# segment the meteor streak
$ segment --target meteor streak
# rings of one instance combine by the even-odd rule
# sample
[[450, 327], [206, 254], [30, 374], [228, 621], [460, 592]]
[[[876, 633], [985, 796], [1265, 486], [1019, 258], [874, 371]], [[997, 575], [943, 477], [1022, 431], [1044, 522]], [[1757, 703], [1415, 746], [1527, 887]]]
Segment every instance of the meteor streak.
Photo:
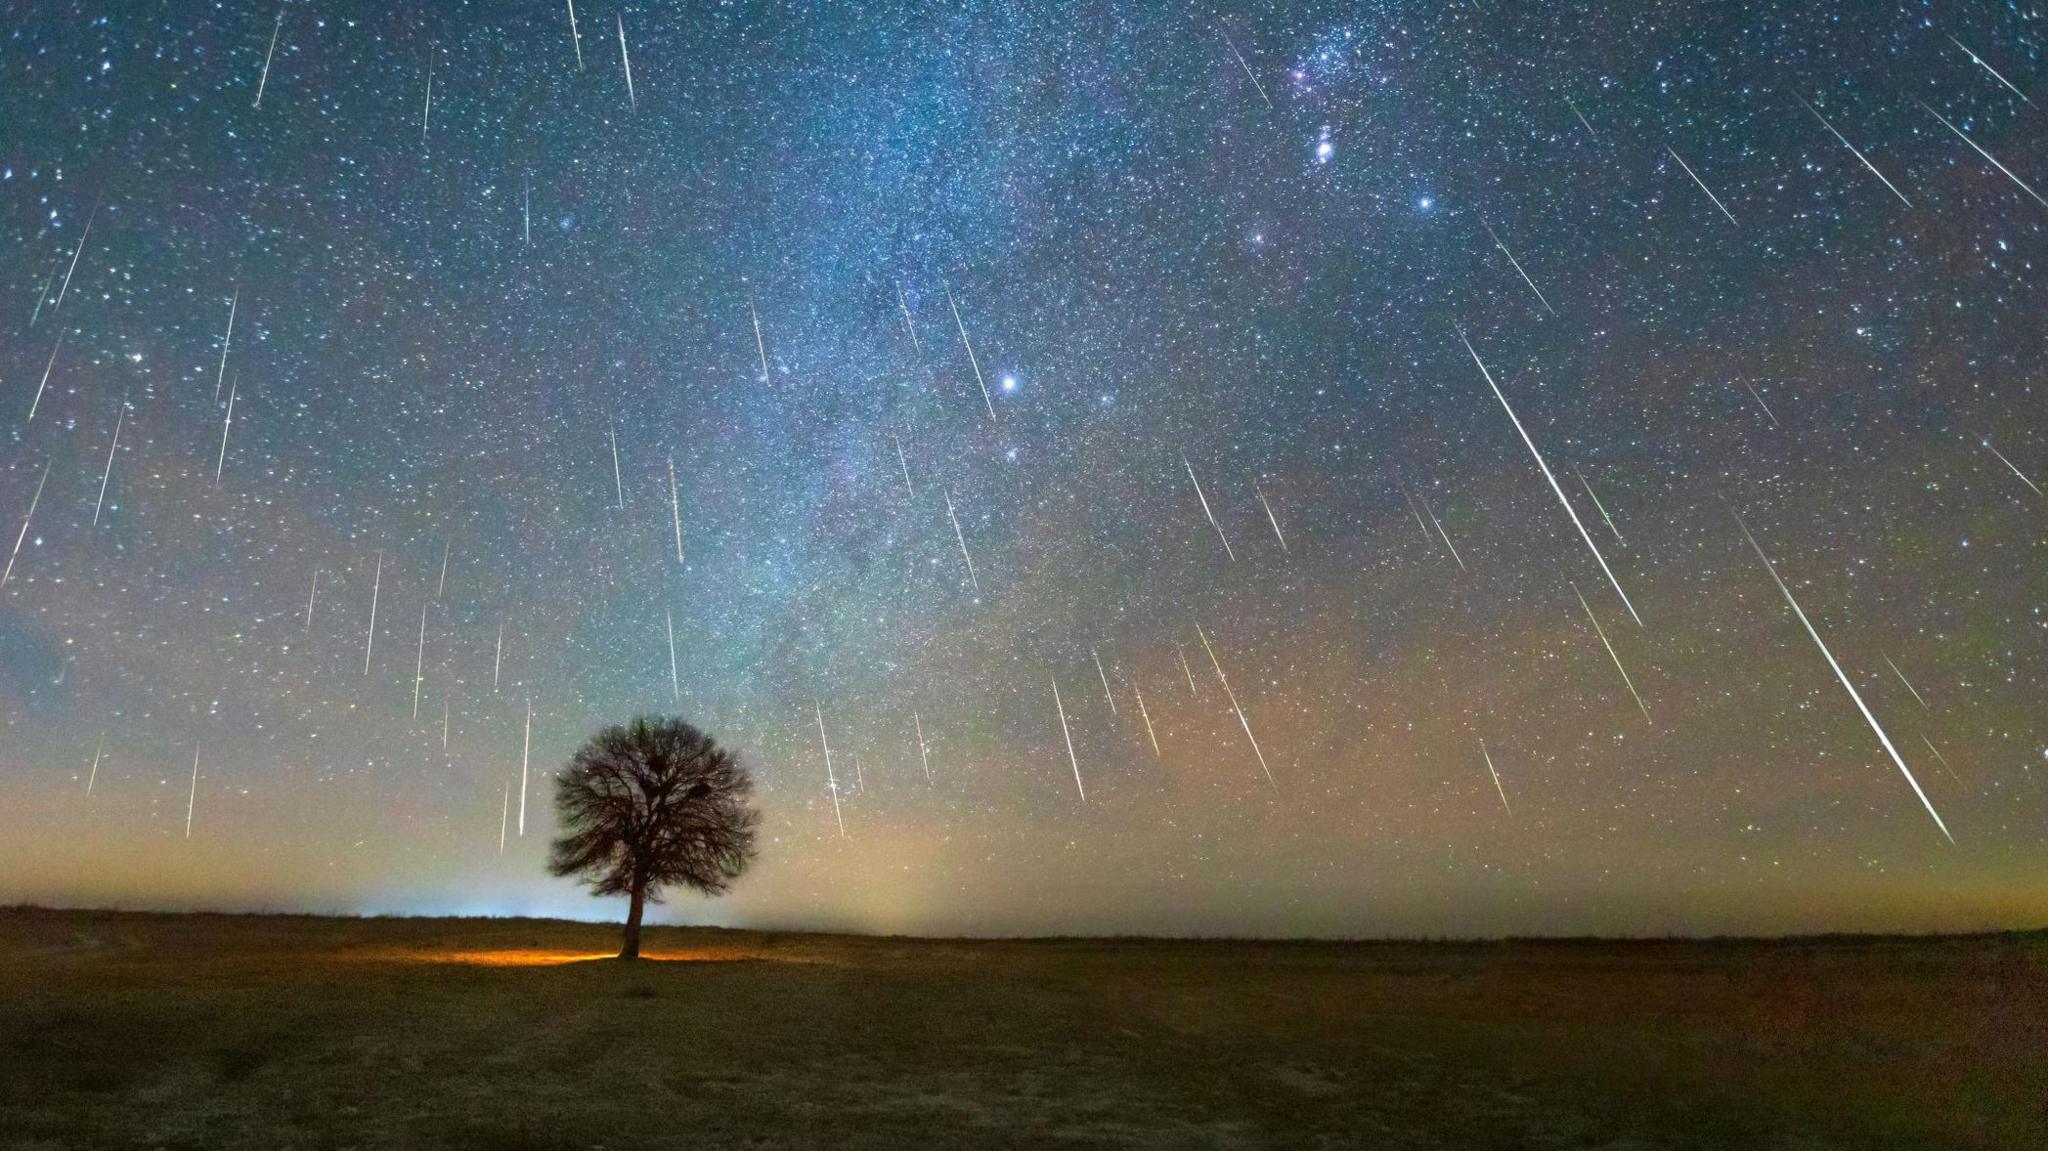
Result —
[[964, 541], [964, 537], [950, 497], [950, 490], [945, 491], [945, 499], [948, 515], [956, 535], [956, 539], [970, 578], [971, 587], [978, 593], [978, 580], [973, 563]]
[[95, 204], [81, 233], [81, 239], [76, 247], [71, 261], [66, 271], [62, 285], [59, 290], [57, 298], [52, 305], [53, 311], [61, 306], [84, 248], [89, 238], [91, 227], [95, 220], [100, 201], [97, 196]]
[[1567, 94], [1564, 99], [1568, 106], [1591, 137], [1598, 141], [1598, 137], [1592, 126], [1572, 99]]
[[672, 699], [679, 703], [680, 697], [675, 640], [673, 628], [672, 609], [665, 609], [672, 690]]
[[1512, 818], [1512, 810], [1509, 804], [1499, 777], [1483, 739], [1480, 739], [1480, 745], [1484, 760], [1508, 815]]
[[1915, 699], [1924, 709], [1928, 709], [1929, 706], [1911, 682], [1887, 654], [1880, 652], [1882, 657], [1890, 668], [1906, 687]]
[[1270, 111], [1275, 110], [1273, 104], [1263, 87], [1257, 79], [1245, 59], [1220, 25], [1218, 31], [1231, 51], [1259, 95]]
[[1580, 481], [1584, 489], [1600, 514], [1603, 521], [1614, 535], [1617, 542], [1622, 542], [1622, 537], [1601, 501], [1586, 479], [1575, 462], [1573, 468], [1575, 474]]
[[199, 749], [196, 745], [190, 787], [188, 794], [188, 809], [184, 837], [189, 840], [191, 833], [194, 811], [196, 804], [196, 786], [199, 769]]
[[86, 795], [90, 799], [96, 779], [97, 769], [100, 764], [104, 747], [105, 731], [100, 734], [89, 774]]
[[1763, 563], [1780, 592], [1859, 710], [1948, 842], [1954, 843], [1952, 835], [1883, 729], [1810, 621], [1741, 517], [1737, 514], [1736, 519], [1747, 541]]
[[502, 786], [501, 809], [501, 830], [499, 850], [499, 854], [503, 855], [506, 845], [508, 820], [509, 816], [509, 782]]
[[913, 717], [915, 730], [923, 768], [929, 786], [932, 780], [929, 764], [928, 749], [922, 732], [921, 719], [918, 713], [914, 710]]
[[1157, 756], [1162, 755], [1156, 736], [1140, 687], [1133, 678], [1132, 685], [1149, 740]]
[[970, 340], [948, 284], [944, 289], [949, 306], [964, 347], [968, 355], [992, 425], [996, 420], [991, 399]]
[[906, 486], [906, 490], [909, 497], [914, 500], [915, 494], [899, 434], [891, 433], [895, 444], [896, 452], [899, 458], [899, 463]]
[[1588, 548], [1637, 623], [1642, 627], [1642, 621], [1612, 572], [1531, 438], [1468, 339], [1460, 332], [1460, 339], [1477, 365], [1527, 447]]
[[1506, 257], [1525, 283], [1536, 296], [1546, 312], [1555, 318], [1556, 314], [1544, 295], [1529, 276], [1512, 252], [1504, 243], [1489, 223], [1481, 219], [1482, 225], [1496, 246]]
[[46, 369], [42, 376], [26, 420], [32, 422], [39, 407], [40, 400], [45, 390], [64, 339], [64, 331], [60, 329], [51, 354], [46, 364]]
[[899, 285], [898, 292], [899, 308], [903, 318], [906, 331], [912, 343], [914, 352], [921, 354], [921, 344], [917, 336], [902, 288]]
[[216, 486], [220, 484], [224, 468], [224, 462], [237, 392], [238, 382], [230, 385], [230, 395], [224, 418], [222, 439], [217, 463]]
[[1284, 554], [1289, 554], [1289, 548], [1276, 517], [1260, 485], [1254, 479], [1254, 487], [1255, 493], [1265, 512]]
[[1951, 34], [1947, 37], [1975, 63], [1986, 71], [2003, 86], [2031, 106], [2034, 102], [1988, 63]]
[[814, 706], [827, 774], [829, 791], [833, 805], [835, 817], [840, 837], [846, 838], [838, 789], [820, 703], [814, 700]]
[[1082, 802], [1086, 803], [1086, 797], [1070, 732], [1059, 693], [1056, 675], [1050, 678], [1064, 738], [1079, 795]]
[[761, 379], [764, 384], [769, 383], [771, 379], [768, 363], [765, 354], [765, 343], [755, 303], [750, 296], [748, 304], [753, 331], [756, 338], [758, 355], [761, 369]]
[[1667, 145], [1667, 151], [1678, 163], [1714, 204], [1717, 208], [1732, 224], [1736, 223], [1735, 219], [1720, 199], [1704, 182], [1685, 160]]
[[1940, 113], [1923, 101], [1915, 101], [1959, 138], [2006, 176], [2030, 197], [2044, 207], [2048, 207], [2048, 199], [2044, 199], [2040, 194]]
[[317, 592], [319, 569], [315, 568], [312, 574], [309, 589], [309, 595], [306, 613], [306, 630], [310, 631], [313, 619], [314, 608]]
[[1631, 679], [1626, 671], [1600, 623], [1582, 594], [1576, 587], [1575, 583], [1570, 583], [1572, 589], [1579, 600], [1593, 627], [1631, 694], [1637, 703], [1647, 723], [1654, 725], [1644, 702], [1636, 690]]
[[2043, 491], [1999, 450], [1987, 440], [1982, 440], [1983, 446], [1989, 450], [2003, 463], [2031, 490], [2038, 496], [2043, 496]]
[[445, 583], [452, 546], [452, 540], [444, 536], [444, 554], [441, 562], [434, 600], [439, 601], [445, 591]]
[[1113, 716], [1117, 714], [1117, 710], [1113, 695], [1097, 650], [1091, 648], [1091, 656], [1097, 669], [1104, 690], [1107, 703]]
[[38, 504], [54, 460], [48, 462], [33, 496], [4, 571], [0, 571], [0, 588], [4, 588], [9, 579]]
[[1843, 146], [1848, 150], [1900, 200], [1906, 207], [1911, 208], [1911, 203], [1895, 185], [1858, 149], [1810, 102], [1801, 97], [1800, 101]]
[[1962, 783], [1960, 777], [1956, 775], [1944, 756], [1939, 750], [1927, 737], [1922, 735], [1923, 742], [1948, 774], [1958, 783]]
[[380, 548], [377, 558], [375, 572], [373, 579], [373, 595], [368, 628], [366, 632], [366, 648], [363, 674], [367, 677], [370, 671], [371, 653], [373, 649], [378, 600], [381, 586], [381, 564], [383, 552]]
[[1763, 398], [1757, 391], [1754, 386], [1743, 380], [1745, 386], [1774, 427], [1782, 427]]
[[1460, 568], [1461, 572], [1469, 570], [1463, 561], [1440, 521], [1428, 504], [1425, 498], [1418, 493], [1415, 498], [1420, 503], [1422, 511], [1427, 514], [1429, 520], [1434, 526]]
[[634, 89], [626, 40], [623, 31], [623, 19], [622, 14], [615, 14], [619, 43], [621, 51], [624, 76], [629, 96], [629, 110], [637, 110], [637, 105]]
[[522, 759], [522, 786], [521, 803], [518, 816], [518, 834], [523, 837], [526, 823], [527, 794], [529, 789], [529, 775], [531, 736], [532, 705], [529, 697], [527, 702]]
[[276, 19], [259, 82], [259, 87], [254, 99], [253, 108], [260, 109], [262, 99], [284, 16], [284, 9], [280, 7]]
[[1190, 668], [1185, 658], [1184, 646], [1177, 644], [1177, 653], [1192, 697], [1199, 698], [1198, 691]]
[[1270, 785], [1278, 786], [1272, 776], [1243, 710], [1230, 686], [1207, 636], [1197, 623], [1197, 632], [1236, 714], [1265, 775]]
[[500, 624], [498, 629], [494, 661], [494, 692], [500, 685], [500, 675], [502, 664], [502, 655], [504, 632], [504, 622], [501, 616]]
[[416, 653], [416, 669], [413, 699], [413, 717], [416, 722], [418, 716], [420, 695], [423, 682], [424, 635], [426, 628], [428, 605], [423, 604]]
[[239, 287], [237, 283], [231, 298], [231, 306], [223, 341], [222, 353], [217, 373], [215, 402], [219, 403], [219, 394], [225, 374], [225, 367], [230, 350], [236, 313], [238, 307]]
[[620, 466], [615, 424], [608, 415], [608, 434], [615, 475], [615, 487], [618, 509], [624, 511], [622, 474]]
[[667, 462], [669, 479], [671, 488], [672, 518], [677, 559], [680, 566], [684, 563], [683, 539], [680, 525], [679, 496], [672, 453]]
[[580, 33], [578, 29], [573, 0], [567, 0], [568, 17], [572, 35], [572, 44], [574, 48], [578, 71], [583, 71], [583, 59], [580, 52]]
[[1180, 455], [1208, 521], [1217, 532], [1225, 547], [1228, 558], [1234, 561], [1234, 553], [1223, 530], [1213, 514], [1189, 462], [1183, 450]]

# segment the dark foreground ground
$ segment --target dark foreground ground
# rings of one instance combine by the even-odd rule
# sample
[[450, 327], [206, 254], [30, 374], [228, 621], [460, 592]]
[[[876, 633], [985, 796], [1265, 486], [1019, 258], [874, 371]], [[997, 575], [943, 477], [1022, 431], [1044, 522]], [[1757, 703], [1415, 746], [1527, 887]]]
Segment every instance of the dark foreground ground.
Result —
[[615, 945], [611, 930], [560, 922], [138, 915], [0, 910], [0, 1148], [331, 1148], [957, 1147], [2048, 1147], [2048, 935], [1771, 942], [1328, 944], [1069, 941], [972, 943], [655, 929], [648, 950], [670, 962], [581, 961]]

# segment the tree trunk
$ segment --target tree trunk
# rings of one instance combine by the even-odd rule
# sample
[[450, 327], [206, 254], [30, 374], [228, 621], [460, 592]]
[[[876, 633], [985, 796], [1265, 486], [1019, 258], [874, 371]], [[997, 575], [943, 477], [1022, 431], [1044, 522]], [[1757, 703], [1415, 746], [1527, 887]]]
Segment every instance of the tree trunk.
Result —
[[635, 887], [631, 893], [629, 914], [625, 927], [623, 946], [618, 956], [620, 960], [633, 960], [640, 957], [640, 939], [645, 897], [645, 887]]

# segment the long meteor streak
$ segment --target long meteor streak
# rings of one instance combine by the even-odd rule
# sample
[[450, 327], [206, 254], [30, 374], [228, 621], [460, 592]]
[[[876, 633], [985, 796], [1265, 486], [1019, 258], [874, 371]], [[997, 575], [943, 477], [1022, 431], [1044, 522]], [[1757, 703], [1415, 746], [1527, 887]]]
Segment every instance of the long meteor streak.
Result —
[[673, 627], [672, 609], [666, 609], [665, 614], [666, 620], [672, 690], [672, 699], [679, 702], [680, 696], [675, 639]]
[[284, 16], [284, 9], [280, 7], [276, 19], [259, 82], [259, 87], [254, 99], [253, 108], [260, 109], [262, 100]]
[[420, 694], [424, 679], [423, 672], [424, 638], [427, 623], [428, 605], [423, 604], [416, 653], [416, 670], [413, 697], [413, 717], [416, 722], [418, 717]]
[[623, 19], [622, 14], [615, 14], [617, 21], [618, 36], [626, 85], [628, 89], [630, 110], [637, 110], [637, 104], [635, 96], [629, 57], [627, 50], [627, 45], [623, 30]]
[[928, 748], [922, 732], [921, 718], [915, 710], [913, 716], [915, 730], [923, 769], [929, 786], [932, 780], [929, 764]]
[[821, 704], [814, 700], [814, 706], [827, 774], [829, 792], [831, 796], [836, 821], [840, 837], [846, 837], [838, 789], [824, 723]]
[[1274, 106], [1263, 87], [1234, 43], [1219, 24], [1218, 31], [1230, 49], [1259, 95], [1270, 111], [1274, 111]]
[[1254, 480], [1254, 487], [1255, 493], [1266, 515], [1284, 554], [1290, 554], [1287, 542], [1271, 506], [1260, 485]]
[[1537, 287], [1512, 252], [1504, 243], [1489, 223], [1482, 220], [1482, 225], [1496, 246], [1506, 257], [1525, 283], [1536, 296], [1546, 312], [1554, 318], [1556, 314], [1541, 290]]
[[2048, 207], [2048, 199], [2044, 199], [2041, 195], [1955, 125], [1924, 101], [1916, 101], [1955, 135], [2006, 176], [2030, 197], [2044, 207]]
[[1947, 37], [1975, 63], [1986, 71], [2003, 86], [2031, 106], [2034, 102], [1988, 63], [1951, 34]]
[[1736, 224], [1735, 218], [1718, 196], [1712, 191], [1692, 168], [1675, 150], [1667, 146], [1667, 151], [1673, 157], [1731, 224]]
[[381, 584], [381, 564], [383, 553], [381, 548], [377, 557], [375, 573], [373, 580], [373, 594], [369, 624], [366, 634], [366, 648], [363, 675], [368, 676], [370, 670], [371, 654], [373, 649], [378, 600]]
[[1644, 623], [1599, 550], [1536, 446], [1468, 339], [1460, 332], [1459, 337], [1509, 417], [1518, 434], [1531, 452], [1541, 471], [1590, 551], [1639, 626]]
[[1206, 634], [1197, 623], [1196, 629], [1234, 711], [1239, 719], [1247, 738], [1270, 785], [1277, 786], [1249, 724], [1248, 720], [1231, 687]]
[[101, 762], [104, 747], [105, 731], [100, 734], [89, 774], [86, 792], [87, 798], [91, 796], [96, 779], [97, 769]]
[[10, 578], [12, 571], [48, 478], [54, 459], [48, 462], [33, 496], [4, 571], [0, 571], [0, 587], [4, 587]]
[[1502, 784], [1485, 744], [1482, 738], [1480, 745], [1484, 760], [1508, 815], [1512, 818], [1512, 810], [1508, 803]]
[[65, 332], [60, 328], [58, 335], [47, 363], [26, 420], [33, 421], [53, 370], [55, 361], [61, 349]]
[[1898, 679], [1906, 686], [1913, 697], [1924, 709], [1928, 709], [1929, 705], [1889, 655], [1881, 652], [1882, 657]]
[[1603, 521], [1613, 534], [1618, 542], [1622, 542], [1623, 538], [1597, 494], [1586, 479], [1576, 463], [1573, 463], [1574, 474], [1580, 479], [1581, 484], [1601, 516]]
[[1183, 462], [1208, 521], [1217, 532], [1225, 548], [1228, 558], [1234, 561], [1234, 553], [1223, 530], [1213, 514], [1192, 468], [1183, 450], [1181, 457]]
[[672, 453], [667, 462], [669, 479], [671, 488], [672, 516], [676, 554], [679, 565], [684, 563], [683, 539], [680, 525], [679, 496]]
[[2038, 496], [2043, 496], [2043, 491], [1999, 450], [1987, 440], [1983, 440], [1983, 446], [1989, 450], [2031, 490]]
[[1059, 693], [1056, 675], [1051, 677], [1052, 688], [1066, 746], [1073, 771], [1078, 793], [1082, 802], [1086, 803], [1086, 796], [1067, 720]]
[[53, 312], [62, 304], [83, 250], [89, 238], [91, 228], [95, 220], [100, 201], [96, 196], [95, 204], [81, 233], [81, 237], [66, 272], [56, 299], [52, 305]]
[[1106, 701], [1113, 716], [1117, 714], [1117, 709], [1113, 694], [1098, 652], [1091, 648], [1091, 657], [1097, 669], [1105, 694]]
[[217, 461], [216, 486], [220, 484], [224, 468], [225, 453], [227, 449], [229, 433], [238, 390], [238, 382], [230, 385], [230, 395], [224, 418], [222, 439]]
[[1141, 689], [1134, 678], [1131, 684], [1145, 725], [1148, 737], [1156, 756], [1162, 754], [1159, 746], [1154, 728]]
[[991, 399], [975, 353], [949, 286], [947, 284], [944, 289], [949, 306], [964, 347], [969, 357], [977, 383], [984, 398], [986, 408], [992, 424], [996, 421]]
[[758, 355], [761, 369], [761, 379], [764, 384], [769, 383], [771, 379], [769, 368], [765, 353], [765, 343], [756, 305], [750, 296], [748, 304], [753, 331], [756, 338]]
[[1572, 588], [1593, 627], [1631, 694], [1645, 718], [1646, 722], [1654, 725], [1646, 706], [1633, 684], [1631, 679], [1608, 638], [1604, 633], [1604, 629], [1582, 594], [1572, 582]]
[[529, 773], [531, 738], [532, 704], [530, 698], [527, 702], [522, 759], [521, 786], [521, 800], [518, 817], [518, 834], [523, 837], [526, 823], [527, 794], [529, 789]]
[[200, 750], [196, 745], [192, 771], [190, 788], [188, 792], [188, 808], [185, 826], [184, 837], [189, 840], [191, 833], [194, 811], [196, 804], [196, 786], [199, 770]]
[[1886, 188], [1908, 208], [1912, 206], [1910, 202], [1896, 186], [1853, 144], [1810, 102], [1800, 96], [1800, 101], [1828, 131], [1874, 175], [1884, 184]]
[[1763, 563], [1780, 592], [1861, 713], [1946, 839], [1953, 845], [1954, 840], [1941, 818], [1885, 732], [1802, 609], [1741, 517], [1737, 514], [1736, 519], [1747, 541]]
[[950, 489], [944, 493], [948, 515], [956, 535], [956, 539], [970, 578], [971, 587], [978, 593], [978, 577], [964, 541], [964, 537], [950, 497]]
[[239, 287], [237, 283], [231, 299], [231, 306], [223, 341], [222, 353], [217, 372], [215, 402], [218, 403], [231, 343], [239, 297]]

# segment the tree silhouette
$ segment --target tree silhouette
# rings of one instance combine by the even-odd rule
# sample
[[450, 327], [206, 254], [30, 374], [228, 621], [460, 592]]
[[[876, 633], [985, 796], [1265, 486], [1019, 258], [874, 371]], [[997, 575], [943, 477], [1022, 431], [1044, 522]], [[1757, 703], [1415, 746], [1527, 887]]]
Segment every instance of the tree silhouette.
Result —
[[643, 907], [649, 899], [659, 903], [663, 887], [681, 884], [710, 896], [724, 893], [752, 860], [760, 813], [751, 803], [753, 780], [738, 759], [697, 728], [678, 718], [644, 716], [598, 731], [576, 751], [556, 784], [555, 804], [561, 833], [552, 843], [548, 868], [555, 877], [581, 876], [596, 896], [628, 895], [631, 901], [620, 959], [638, 959]]

